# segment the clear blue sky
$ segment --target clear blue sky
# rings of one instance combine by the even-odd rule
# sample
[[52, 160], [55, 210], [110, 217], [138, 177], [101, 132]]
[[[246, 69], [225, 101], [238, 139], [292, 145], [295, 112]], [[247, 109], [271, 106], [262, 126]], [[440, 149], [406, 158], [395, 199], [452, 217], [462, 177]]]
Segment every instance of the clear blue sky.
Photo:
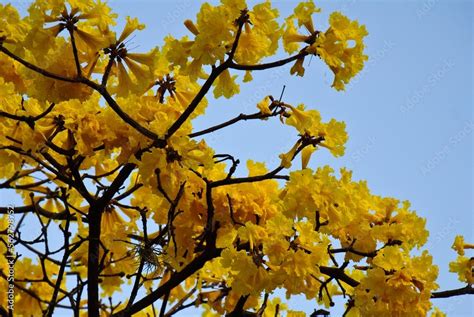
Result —
[[[374, 193], [411, 201], [413, 209], [428, 219], [427, 226], [431, 234], [428, 245], [440, 270], [439, 283], [442, 289], [462, 287], [455, 275], [448, 272], [448, 262], [454, 259], [456, 254], [450, 248], [456, 234], [463, 234], [468, 241], [474, 242], [472, 157], [474, 120], [472, 113], [473, 35], [473, 4], [469, 1], [448, 1], [434, 0], [412, 1], [315, 1], [323, 10], [315, 22], [317, 28], [326, 30], [328, 13], [338, 10], [366, 25], [369, 32], [366, 42], [369, 59], [365, 69], [348, 87], [346, 92], [337, 92], [330, 88], [332, 74], [319, 59], [313, 58], [303, 78], [289, 77], [289, 66], [280, 70], [254, 73], [254, 82], [241, 86], [241, 94], [230, 100], [222, 99], [211, 101], [205, 119], [198, 121], [196, 127], [204, 127], [241, 113], [255, 112], [255, 104], [268, 94], [278, 96], [286, 84], [285, 102], [296, 104], [302, 102], [309, 107], [318, 109], [325, 119], [335, 118], [346, 122], [350, 138], [345, 156], [336, 160], [324, 151], [318, 151], [312, 158], [311, 167], [329, 164], [336, 168], [345, 166], [353, 170], [354, 179], [366, 179]], [[274, 122], [245, 123], [217, 134], [207, 140], [220, 153], [231, 153], [242, 160], [253, 159], [267, 162], [270, 167], [279, 165], [278, 154], [287, 151], [297, 138], [292, 130], [283, 128], [275, 119]], [[109, 3], [120, 16], [128, 15], [136, 16], [148, 26], [133, 41], [142, 51], [159, 44], [166, 34], [178, 36], [188, 33], [182, 23], [185, 19], [194, 18], [202, 1], [181, 0], [176, 1], [115, 1]], [[450, 316], [472, 316], [474, 311], [473, 296], [435, 301]], [[298, 1], [272, 1], [284, 16], [288, 16]], [[295, 299], [290, 306], [312, 312], [314, 304]], [[337, 311], [333, 311], [333, 317], [341, 314]], [[181, 316], [192, 316], [197, 314], [189, 313]], [[16, 1], [20, 6], [26, 2]], [[255, 1], [248, 1], [251, 7]]]

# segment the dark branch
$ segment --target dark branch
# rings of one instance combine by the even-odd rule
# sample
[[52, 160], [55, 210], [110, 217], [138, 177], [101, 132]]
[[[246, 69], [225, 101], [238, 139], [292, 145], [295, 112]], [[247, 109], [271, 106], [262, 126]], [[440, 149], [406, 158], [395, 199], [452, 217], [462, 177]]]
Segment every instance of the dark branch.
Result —
[[43, 112], [40, 114], [36, 116], [26, 116], [24, 115], [20, 116], [12, 114], [2, 111], [0, 111], [0, 116], [2, 116], [10, 119], [27, 123], [29, 127], [33, 129], [36, 121], [37, 121], [44, 117], [52, 111], [55, 106], [55, 103], [51, 103], [49, 107]]
[[2, 52], [13, 59], [29, 69], [41, 74], [46, 77], [62, 81], [74, 83], [80, 83], [83, 81], [79, 78], [73, 78], [65, 77], [61, 75], [55, 74], [48, 71], [30, 63], [26, 61], [20, 57], [16, 55], [11, 52], [6, 48], [4, 46], [0, 45], [0, 52]]
[[241, 114], [234, 118], [222, 123], [203, 130], [189, 134], [188, 136], [191, 137], [195, 137], [214, 132], [218, 130], [226, 127], [236, 123], [240, 121], [258, 119], [264, 119], [275, 115], [273, 114], [267, 115], [260, 112], [255, 113], [247, 115], [245, 114]]
[[140, 300], [131, 306], [128, 311], [121, 311], [116, 313], [111, 316], [114, 317], [120, 317], [129, 316], [138, 312], [150, 305], [163, 296], [168, 292], [177, 286], [183, 281], [190, 276], [203, 267], [206, 262], [220, 255], [220, 249], [214, 249], [212, 250], [207, 250], [202, 253], [193, 260], [185, 267], [180, 271], [173, 274], [167, 282], [162, 285], [157, 289], [144, 297]]
[[280, 179], [289, 180], [289, 176], [276, 175], [285, 168], [282, 166], [280, 166], [278, 167], [272, 171], [267, 173], [268, 174], [247, 177], [237, 178], [233, 178], [210, 182], [209, 185], [213, 188], [217, 187], [243, 183], [256, 182], [272, 179]]
[[353, 287], [359, 286], [359, 282], [349, 276], [345, 273], [343, 269], [336, 267], [330, 267], [320, 266], [319, 268], [321, 273], [322, 273], [331, 277], [331, 278], [338, 279]]
[[[230, 53], [226, 61], [221, 64], [217, 67], [213, 68], [209, 76], [197, 94], [185, 110], [175, 122], [171, 126], [167, 131], [165, 139], [168, 140], [185, 122], [194, 111], [205, 96], [211, 87], [214, 82], [223, 71], [229, 68], [229, 65], [232, 65], [232, 60], [238, 45], [238, 43], [245, 20], [241, 16], [238, 20], [238, 24], [239, 22], [237, 33]], [[247, 13], [243, 11], [242, 15], [247, 15]]]
[[82, 77], [82, 70], [80, 64], [79, 56], [77, 47], [74, 34], [74, 25], [71, 25], [68, 29], [70, 36], [72, 49], [75, 63], [77, 73], [77, 77], [80, 78]]
[[471, 285], [464, 286], [466, 287], [456, 289], [443, 291], [435, 292], [431, 293], [431, 298], [445, 298], [462, 295], [473, 295], [474, 293], [474, 287]]
[[253, 71], [254, 70], [264, 70], [268, 69], [282, 66], [296, 60], [300, 58], [302, 58], [308, 55], [308, 53], [304, 51], [301, 52], [293, 56], [280, 60], [274, 62], [252, 65], [243, 65], [232, 62], [229, 67], [229, 68], [239, 70]]

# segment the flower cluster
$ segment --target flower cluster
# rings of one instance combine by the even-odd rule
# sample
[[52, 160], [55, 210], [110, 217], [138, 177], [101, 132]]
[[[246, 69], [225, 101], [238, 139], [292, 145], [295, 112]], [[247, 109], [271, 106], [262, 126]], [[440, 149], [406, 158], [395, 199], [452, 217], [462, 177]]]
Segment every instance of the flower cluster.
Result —
[[[245, 0], [222, 0], [217, 4], [203, 3], [195, 19], [183, 22], [189, 34], [179, 39], [167, 36], [161, 46], [144, 53], [135, 50], [132, 36], [146, 27], [135, 18], [126, 17], [123, 28], [115, 28], [118, 16], [101, 0], [35, 0], [24, 18], [10, 4], [0, 6], [0, 188], [16, 190], [26, 205], [15, 210], [40, 222], [39, 238], [29, 241], [16, 232], [15, 240], [33, 255], [17, 259], [15, 302], [20, 316], [40, 315], [69, 299], [77, 312], [100, 307], [106, 316], [135, 307], [133, 303], [112, 303], [112, 298], [132, 283], [137, 289], [130, 302], [142, 286], [152, 295], [164, 289], [163, 301], [177, 304], [159, 314], [168, 316], [185, 306], [202, 305], [206, 316], [238, 315], [248, 310], [260, 316], [275, 316], [284, 311], [289, 316], [302, 316], [302, 312], [290, 310], [273, 292], [284, 288], [287, 297], [302, 295], [328, 308], [334, 305], [333, 296], [348, 296], [349, 316], [425, 316], [431, 308], [430, 298], [436, 288], [437, 269], [426, 249], [415, 255], [413, 250], [422, 248], [428, 237], [424, 219], [416, 215], [408, 202], [371, 193], [366, 182], [353, 179], [351, 171], [343, 168], [338, 172], [327, 166], [313, 169], [309, 158], [323, 146], [335, 157], [343, 156], [348, 138], [345, 123], [334, 119], [323, 121], [319, 112], [302, 104], [295, 106], [267, 95], [257, 104], [258, 112], [238, 117], [197, 132], [192, 121], [206, 113], [208, 91], [228, 99], [240, 92], [239, 71], [244, 83], [252, 80], [252, 72], [293, 64], [289, 73], [304, 76], [304, 58], [317, 55], [334, 72], [333, 88], [341, 91], [362, 69], [367, 58], [364, 52], [365, 27], [338, 12], [330, 14], [328, 30], [320, 30], [313, 17], [321, 11], [311, 0], [298, 4], [290, 16], [279, 21], [279, 11], [268, 1], [249, 7]], [[206, 135], [242, 120], [267, 120], [279, 116], [281, 123], [294, 129], [297, 140], [289, 151], [280, 155], [281, 162], [271, 169], [261, 162], [247, 161], [247, 176], [242, 176], [238, 159], [213, 149]], [[473, 259], [466, 256], [464, 251], [473, 247], [458, 236], [453, 246], [460, 256], [449, 266], [462, 282], [473, 284]], [[94, 287], [91, 278], [100, 286], [100, 297], [111, 298], [109, 306], [97, 299], [80, 300], [83, 287]], [[54, 251], [48, 247], [47, 230], [63, 233], [65, 245]], [[0, 262], [0, 289], [7, 289], [5, 261]], [[271, 62], [264, 60], [278, 53], [280, 44], [290, 56]], [[302, 168], [287, 171], [301, 153]], [[135, 315], [146, 316], [157, 313], [149, 306]], [[0, 215], [0, 232], [6, 232], [6, 215]], [[44, 251], [30, 246], [45, 241]], [[0, 242], [0, 254], [7, 254], [6, 244]], [[65, 290], [76, 281], [71, 297]], [[0, 298], [0, 308], [6, 307], [6, 297]]]

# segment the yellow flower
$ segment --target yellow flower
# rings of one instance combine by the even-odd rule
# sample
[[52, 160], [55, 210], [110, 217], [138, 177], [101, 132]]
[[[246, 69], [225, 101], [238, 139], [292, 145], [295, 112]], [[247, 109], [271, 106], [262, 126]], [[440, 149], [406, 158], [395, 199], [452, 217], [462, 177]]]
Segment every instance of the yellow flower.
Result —
[[254, 28], [253, 29], [254, 32], [258, 32], [265, 35], [268, 40], [266, 42], [267, 46], [264, 56], [270, 56], [276, 53], [278, 47], [278, 43], [281, 36], [281, 29], [277, 20], [275, 20], [279, 17], [279, 13], [277, 9], [273, 8], [270, 1], [268, 1], [255, 5], [248, 13], [252, 24]]
[[263, 314], [263, 317], [273, 317], [277, 316], [281, 315], [276, 313], [281, 313], [285, 311], [287, 311], [288, 307], [287, 304], [283, 303], [281, 299], [279, 297], [275, 297], [273, 298], [268, 300], [267, 306]]
[[[185, 36], [176, 45], [180, 50], [176, 52], [171, 52], [171, 54], [183, 53], [187, 55], [180, 65], [184, 67], [183, 71], [190, 71], [193, 69], [192, 73], [198, 73], [201, 69], [202, 65], [211, 65], [220, 60], [224, 60], [226, 51], [226, 47], [232, 41], [233, 35], [232, 29], [233, 21], [231, 18], [236, 19], [239, 15], [239, 10], [233, 13], [229, 12], [238, 8], [238, 7], [229, 8], [223, 5], [219, 6], [213, 6], [208, 3], [204, 3], [201, 8], [198, 14], [196, 24], [186, 20], [185, 26], [195, 35], [194, 41], [189, 41]], [[188, 55], [194, 60], [187, 66]]]
[[298, 58], [297, 60], [290, 70], [290, 74], [295, 74], [302, 77], [303, 75], [304, 77], [305, 69], [303, 66], [304, 58]]
[[225, 69], [219, 76], [215, 82], [214, 95], [215, 98], [219, 98], [219, 97], [223, 96], [226, 98], [230, 98], [234, 95], [240, 92], [240, 88], [238, 84], [235, 83], [235, 78], [236, 80], [237, 75], [231, 76], [231, 75], [228, 69]]
[[308, 168], [307, 167], [307, 166], [312, 155], [316, 149], [316, 147], [314, 146], [306, 146], [302, 151], [301, 157], [302, 163], [302, 169]]
[[120, 36], [117, 41], [117, 43], [121, 43], [136, 30], [142, 30], [146, 27], [145, 26], [144, 24], [140, 24], [137, 18], [132, 18], [128, 16], [127, 15], [126, 21], [127, 19], [127, 22]]
[[430, 316], [431, 317], [446, 317], [447, 315], [441, 311], [438, 307], [435, 307], [433, 311]]
[[25, 22], [21, 20], [18, 11], [10, 4], [4, 5], [0, 3], [0, 25], [2, 25], [0, 32], [0, 43], [7, 43], [12, 44], [22, 42], [26, 34], [27, 26]]
[[297, 19], [298, 23], [298, 27], [299, 25], [301, 27], [303, 24], [310, 33], [314, 33], [315, 31], [312, 19], [312, 14], [321, 12], [321, 9], [315, 6], [313, 1], [311, 0], [309, 1], [299, 3], [295, 9], [294, 10], [294, 14]]
[[452, 246], [452, 250], [453, 248], [458, 254], [458, 255], [462, 256], [465, 254], [464, 250], [467, 249], [474, 249], [474, 245], [472, 244], [466, 244], [464, 241], [464, 237], [460, 235], [459, 235], [455, 237], [455, 240]]
[[372, 263], [377, 266], [382, 268], [387, 271], [396, 270], [400, 270], [405, 265], [404, 260], [405, 262], [406, 255], [401, 251], [399, 247], [393, 246], [385, 247], [385, 248], [378, 252], [377, 256], [373, 259]]
[[[285, 49], [288, 53], [292, 53], [298, 50], [299, 46], [298, 42], [305, 42], [308, 44], [312, 44], [314, 41], [318, 32], [315, 30], [314, 25], [312, 19], [312, 15], [321, 11], [319, 8], [316, 8], [312, 0], [308, 1], [299, 3], [294, 10], [294, 14], [290, 16], [285, 20], [283, 36], [283, 44]], [[299, 34], [294, 22], [296, 18], [298, 23], [298, 27], [304, 26], [310, 34], [308, 35], [303, 35]]]
[[259, 109], [262, 114], [269, 115], [273, 112], [271, 110], [269, 107], [271, 104], [271, 100], [269, 96], [266, 96], [264, 99], [257, 104], [257, 108]]
[[292, 164], [292, 161], [296, 154], [296, 152], [299, 147], [301, 143], [301, 142], [299, 139], [291, 149], [290, 151], [284, 154], [280, 154], [279, 157], [281, 160], [280, 166], [282, 166], [285, 168], [290, 168]]
[[457, 261], [450, 262], [449, 265], [449, 271], [458, 274], [458, 277], [459, 281], [468, 283], [469, 284], [474, 284], [474, 278], [473, 274], [474, 264], [474, 258], [470, 258], [463, 256], [458, 256], [456, 260]]
[[249, 82], [253, 80], [253, 78], [251, 72], [252, 71], [246, 71], [243, 79], [243, 82]]
[[301, 135], [306, 134], [310, 129], [314, 130], [319, 123], [321, 118], [319, 114], [316, 110], [310, 111], [306, 111], [304, 105], [300, 103], [296, 108], [290, 105], [287, 106], [291, 109], [291, 116], [287, 119], [286, 119], [285, 123], [296, 128]]
[[[104, 51], [114, 59], [111, 70], [111, 74], [117, 75], [118, 82], [117, 86], [112, 89], [112, 93], [116, 93], [120, 96], [125, 96], [131, 93], [142, 94], [151, 87], [154, 81], [155, 67], [162, 67], [157, 62], [160, 57], [160, 53], [158, 49], [154, 48], [147, 53], [130, 53], [126, 47], [126, 39], [135, 31], [144, 29], [145, 25], [138, 22], [138, 18], [133, 18], [127, 17], [127, 22], [123, 30], [118, 39], [112, 40], [109, 46]], [[129, 72], [134, 75], [132, 79]]]
[[184, 24], [188, 30], [196, 36], [199, 35], [199, 32], [195, 24], [190, 20], [188, 19], [184, 21]]
[[348, 135], [345, 129], [345, 123], [340, 121], [336, 121], [335, 119], [331, 119], [328, 123], [322, 125], [321, 130], [318, 135], [324, 137], [324, 141], [318, 145], [328, 148], [332, 154], [336, 157], [344, 155], [345, 149], [345, 144], [348, 139]]
[[229, 227], [223, 227], [218, 229], [217, 235], [216, 246], [218, 248], [223, 248], [232, 247], [235, 239], [237, 235], [237, 231], [232, 227], [228, 226]]
[[124, 279], [116, 274], [120, 273], [122, 268], [120, 266], [109, 264], [105, 266], [102, 274], [107, 275], [102, 278], [102, 282], [100, 284], [102, 291], [101, 296], [106, 297], [113, 296], [114, 293], [121, 290], [121, 286], [124, 281]]
[[290, 17], [286, 19], [285, 26], [285, 30], [283, 34], [283, 43], [285, 51], [289, 53], [293, 53], [299, 49], [299, 45], [298, 42], [302, 42], [306, 41], [308, 37], [304, 35], [299, 34], [297, 29], [295, 26], [293, 17]]
[[261, 4], [256, 5], [253, 9], [248, 12], [250, 22], [246, 22], [240, 38], [238, 47], [235, 56], [235, 60], [241, 64], [257, 64], [262, 58], [273, 55], [276, 51], [280, 34], [280, 29], [276, 19], [278, 16], [278, 11], [271, 8], [271, 2], [266, 2]]
[[238, 63], [243, 64], [255, 64], [259, 62], [261, 58], [267, 55], [268, 48], [271, 44], [266, 34], [259, 32], [259, 29], [251, 28], [249, 24], [245, 23], [244, 29], [239, 40], [239, 45], [235, 55], [235, 59]]
[[267, 235], [264, 229], [260, 226], [254, 224], [250, 222], [246, 222], [244, 226], [239, 228], [237, 232], [238, 237], [243, 241], [241, 242], [249, 242], [250, 248], [251, 249], [252, 249], [263, 241], [265, 240]]
[[[106, 29], [108, 26], [116, 24], [115, 20], [117, 16], [117, 14], [112, 13], [110, 8], [107, 3], [99, 1], [94, 1], [92, 6], [88, 8], [82, 10], [82, 12], [78, 15], [78, 19], [86, 19], [90, 21], [94, 25], [96, 25], [102, 30]], [[84, 2], [80, 0], [75, 0], [73, 4], [73, 0], [69, 0], [72, 7], [80, 7]]]
[[230, 267], [230, 277], [227, 281], [228, 285], [233, 288], [231, 289], [238, 294], [244, 295], [248, 294], [257, 295], [268, 285], [269, 279], [268, 274], [262, 266], [257, 266], [251, 256], [247, 255], [245, 251], [237, 251], [231, 248], [225, 248], [221, 254], [221, 262], [223, 267]]
[[[438, 268], [432, 264], [432, 257], [425, 251], [419, 257], [411, 257], [407, 251], [403, 251], [393, 245], [392, 247], [387, 247], [380, 251], [373, 263], [376, 266], [367, 271], [366, 275], [355, 289], [354, 296], [356, 306], [362, 316], [403, 316], [407, 315], [424, 317], [431, 308], [430, 297], [432, 291], [439, 287], [435, 282], [438, 274]], [[388, 259], [393, 255], [394, 259]], [[385, 255], [378, 255], [383, 252]]]
[[115, 255], [122, 254], [126, 253], [127, 244], [123, 242], [117, 242], [117, 240], [128, 240], [127, 233], [127, 224], [117, 210], [113, 208], [108, 207], [102, 215], [101, 228], [101, 238], [103, 242], [107, 247], [113, 251]]
[[358, 21], [351, 21], [339, 12], [335, 12], [331, 14], [329, 21], [331, 27], [324, 33], [319, 34], [314, 44], [312, 44], [308, 52], [319, 55], [323, 59], [333, 72], [335, 76], [332, 86], [337, 90], [344, 90], [344, 86], [359, 72], [363, 69], [364, 63], [368, 58], [364, 53], [364, 49], [363, 38], [368, 34], [364, 25], [359, 25]]

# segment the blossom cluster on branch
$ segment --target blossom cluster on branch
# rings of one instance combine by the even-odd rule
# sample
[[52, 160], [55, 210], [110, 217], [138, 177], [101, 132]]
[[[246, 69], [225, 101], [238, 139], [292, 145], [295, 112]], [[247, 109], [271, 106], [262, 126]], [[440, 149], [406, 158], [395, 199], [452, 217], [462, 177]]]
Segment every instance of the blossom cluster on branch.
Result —
[[[293, 105], [272, 96], [262, 96], [255, 113], [243, 114], [197, 132], [193, 127], [193, 119], [203, 116], [211, 101], [205, 98], [212, 89], [215, 98], [237, 96], [241, 85], [251, 85], [252, 73], [291, 64], [290, 74], [304, 76], [304, 60], [315, 56], [325, 63], [334, 75], [333, 88], [341, 91], [362, 69], [368, 57], [364, 53], [365, 26], [337, 12], [331, 13], [327, 30], [318, 29], [320, 11], [311, 0], [299, 3], [291, 15], [281, 20], [277, 9], [268, 1], [249, 7], [244, 0], [223, 0], [215, 6], [204, 2], [195, 19], [183, 21], [189, 33], [182, 38], [166, 37], [162, 46], [139, 53], [129, 44], [135, 33], [146, 27], [136, 18], [127, 17], [123, 30], [115, 27], [118, 17], [107, 4], [98, 0], [34, 0], [23, 18], [12, 5], [0, 5], [0, 190], [14, 190], [24, 200], [24, 206], [14, 206], [14, 213], [21, 218], [13, 233], [18, 254], [10, 255], [6, 236], [8, 207], [0, 206], [0, 290], [9, 288], [7, 256], [15, 256], [15, 314], [19, 316], [52, 316], [57, 309], [69, 309], [74, 316], [170, 316], [193, 307], [202, 307], [206, 316], [298, 316], [303, 313], [288, 309], [283, 300], [274, 295], [277, 289], [284, 289], [287, 297], [300, 294], [326, 308], [334, 306], [334, 296], [346, 298], [345, 316], [427, 316], [444, 316], [432, 306], [432, 298], [473, 294], [473, 259], [465, 256], [464, 250], [473, 247], [457, 237], [453, 247], [460, 255], [450, 268], [466, 286], [461, 289], [436, 292], [438, 271], [424, 245], [427, 239], [426, 221], [411, 210], [408, 202], [371, 193], [365, 181], [353, 181], [351, 170], [334, 171], [331, 167], [309, 168], [309, 160], [316, 150], [326, 150], [336, 157], [343, 156], [347, 137], [344, 121], [323, 120], [317, 110], [303, 104]], [[235, 177], [240, 161], [231, 154], [216, 153], [205, 140], [208, 135], [245, 120], [276, 120], [295, 129], [295, 143], [286, 153], [275, 153], [281, 164], [268, 168], [263, 162], [247, 161], [247, 177]], [[0, 313], [8, 314], [7, 297], [0, 297]], [[287, 57], [272, 61], [281, 44]], [[295, 159], [301, 158], [301, 168], [295, 168]], [[117, 299], [127, 291], [126, 301]], [[60, 248], [51, 246], [60, 238]]]

